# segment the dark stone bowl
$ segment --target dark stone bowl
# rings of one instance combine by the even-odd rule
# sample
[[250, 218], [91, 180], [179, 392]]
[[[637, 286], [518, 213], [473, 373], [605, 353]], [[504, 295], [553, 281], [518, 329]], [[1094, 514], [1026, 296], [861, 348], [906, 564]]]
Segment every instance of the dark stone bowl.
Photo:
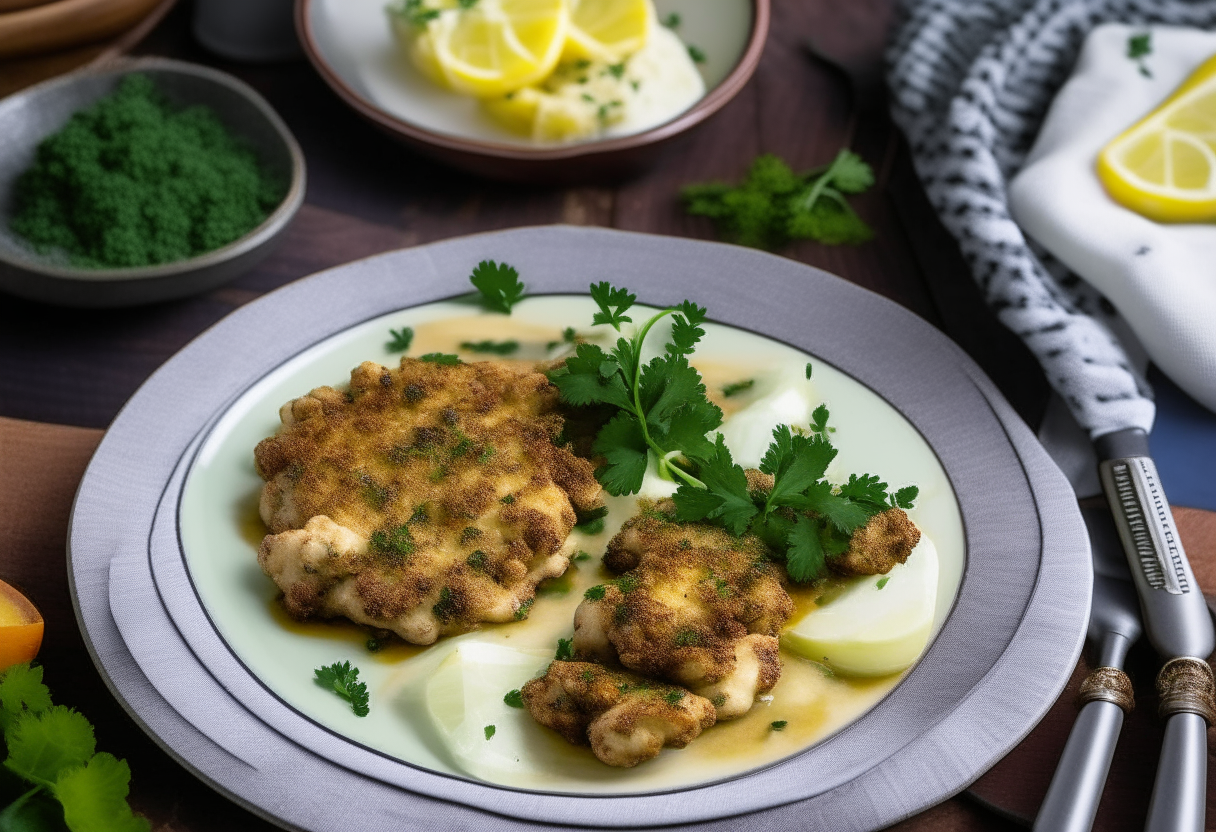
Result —
[[[229, 281], [256, 265], [272, 250], [303, 202], [306, 178], [304, 158], [297, 142], [270, 105], [246, 84], [223, 72], [189, 63], [159, 58], [147, 58], [110, 64], [53, 79], [0, 100], [0, 135], [5, 136], [0, 156], [0, 290], [41, 302], [80, 307], [118, 307], [168, 300], [203, 292]], [[72, 266], [57, 258], [35, 252], [9, 230], [13, 182], [33, 163], [37, 146], [45, 138], [60, 130], [72, 115], [110, 93], [124, 76], [134, 71], [149, 75], [169, 100], [178, 105], [204, 104], [212, 109], [233, 133], [249, 142], [270, 171], [290, 183], [283, 201], [260, 225], [228, 245], [196, 257], [154, 266], [109, 269]]]

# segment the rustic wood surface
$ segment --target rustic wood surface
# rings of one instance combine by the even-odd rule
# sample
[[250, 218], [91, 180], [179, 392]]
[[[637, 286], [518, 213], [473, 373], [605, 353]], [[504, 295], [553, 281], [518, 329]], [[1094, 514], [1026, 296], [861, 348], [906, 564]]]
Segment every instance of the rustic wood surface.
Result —
[[[181, 3], [136, 51], [191, 60], [225, 69], [253, 85], [275, 106], [301, 142], [310, 169], [307, 201], [281, 248], [258, 268], [223, 288], [197, 298], [128, 310], [75, 312], [0, 296], [0, 418], [0, 464], [0, 508], [11, 518], [0, 553], [0, 576], [25, 585], [48, 616], [48, 632], [42, 658], [58, 700], [83, 709], [97, 725], [99, 747], [129, 758], [135, 775], [132, 800], [162, 831], [261, 830], [272, 826], [213, 792], [165, 755], [122, 711], [93, 668], [74, 624], [61, 557], [71, 493], [103, 429], [147, 376], [182, 346], [232, 310], [310, 272], [380, 252], [484, 230], [548, 223], [588, 224], [706, 239], [713, 237], [708, 221], [683, 215], [676, 195], [683, 184], [711, 179], [738, 180], [758, 153], [775, 152], [800, 169], [822, 164], [846, 143], [872, 162], [878, 185], [858, 200], [858, 211], [876, 230], [876, 239], [859, 247], [830, 247], [801, 241], [780, 252], [887, 296], [945, 330], [984, 367], [1030, 424], [1037, 424], [1047, 395], [1041, 375], [1026, 351], [983, 307], [951, 238], [937, 222], [914, 175], [903, 141], [869, 91], [859, 101], [841, 73], [807, 56], [806, 41], [854, 70], [876, 70], [896, 14], [892, 0], [774, 0], [773, 26], [763, 59], [753, 80], [732, 103], [649, 173], [614, 187], [532, 188], [486, 182], [437, 165], [386, 138], [346, 109], [304, 61], [260, 66], [229, 64], [202, 51], [189, 37], [190, 3]], [[1016, 828], [965, 795], [898, 826], [902, 831]], [[978, 795], [1023, 818], [1042, 794], [1021, 788], [1021, 771], [1015, 770], [979, 788]], [[1033, 766], [1043, 768], [1069, 722], [1066, 704]], [[1137, 802], [1132, 812], [1104, 818], [1104, 830], [1139, 828], [1144, 811]], [[1135, 776], [1151, 776], [1154, 739], [1151, 728]]]

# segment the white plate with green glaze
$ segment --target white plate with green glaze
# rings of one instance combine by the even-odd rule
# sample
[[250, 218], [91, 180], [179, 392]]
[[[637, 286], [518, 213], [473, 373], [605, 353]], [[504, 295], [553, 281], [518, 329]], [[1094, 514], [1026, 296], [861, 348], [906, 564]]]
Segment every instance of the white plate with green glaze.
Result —
[[[1079, 650], [1088, 614], [1089, 566], [1084, 530], [1067, 484], [998, 393], [958, 348], [910, 312], [829, 275], [773, 256], [728, 246], [560, 226], [481, 235], [362, 260], [293, 285], [238, 311], [190, 345], [150, 379], [113, 424], [82, 483], [72, 522], [70, 559], [80, 617], [100, 667], [132, 714], [178, 758], [228, 795], [289, 828], [326, 829], [354, 805], [370, 830], [414, 826], [523, 828], [534, 821], [593, 828], [649, 827], [738, 828], [732, 816], [751, 812], [758, 827], [879, 828], [960, 790], [1026, 734], [1063, 687]], [[318, 384], [340, 384], [359, 360], [390, 361], [383, 345], [389, 328], [475, 313], [471, 307], [437, 302], [464, 292], [470, 267], [486, 257], [514, 264], [536, 298], [517, 307], [518, 324], [551, 328], [569, 315], [591, 317], [589, 300], [563, 297], [605, 277], [633, 289], [655, 307], [689, 298], [708, 307], [713, 325], [699, 354], [709, 361], [769, 363], [811, 359], [823, 397], [832, 406], [841, 470], [872, 470], [893, 483], [917, 482], [923, 491], [914, 516], [942, 554], [938, 633], [922, 660], [899, 681], [815, 736], [741, 765], [731, 754], [708, 753], [729, 723], [711, 729], [691, 746], [629, 771], [605, 771], [578, 749], [520, 739], [544, 760], [539, 775], [475, 774], [427, 730], [425, 678], [456, 643], [526, 635], [527, 626], [509, 625], [460, 636], [393, 663], [368, 656], [359, 633], [289, 626], [274, 608], [274, 588], [255, 565], [251, 507], [261, 483], [252, 469], [252, 446], [275, 428], [278, 405]], [[347, 658], [361, 666], [372, 690], [373, 714], [361, 720], [310, 680], [312, 667]], [[584, 561], [566, 593], [538, 599], [533, 616], [558, 628], [595, 573]], [[603, 539], [579, 539], [574, 545], [593, 551]], [[531, 649], [553, 642], [542, 626]]]

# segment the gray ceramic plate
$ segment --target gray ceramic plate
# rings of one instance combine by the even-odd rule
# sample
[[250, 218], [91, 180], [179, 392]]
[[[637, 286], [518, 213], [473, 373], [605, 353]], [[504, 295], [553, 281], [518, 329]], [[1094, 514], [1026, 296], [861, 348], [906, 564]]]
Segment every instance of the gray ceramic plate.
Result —
[[[233, 279], [267, 257], [302, 204], [306, 185], [304, 157], [292, 134], [267, 102], [249, 86], [225, 73], [207, 67], [161, 58], [142, 58], [88, 69], [39, 84], [0, 101], [0, 133], [6, 137], [0, 153], [0, 290], [43, 302], [82, 307], [118, 307], [166, 300], [203, 292]], [[123, 76], [135, 71], [149, 75], [174, 105], [203, 104], [211, 107], [233, 132], [251, 144], [268, 168], [289, 185], [282, 202], [258, 227], [224, 247], [193, 258], [154, 266], [114, 269], [82, 268], [36, 253], [8, 230], [14, 180], [33, 163], [38, 142], [61, 129], [73, 114], [112, 92]]]
[[[81, 484], [70, 532], [70, 569], [81, 622], [99, 667], [134, 717], [175, 757], [231, 797], [288, 828], [331, 829], [357, 807], [363, 829], [524, 827], [535, 821], [600, 828], [671, 826], [702, 829], [777, 828], [873, 829], [890, 824], [962, 789], [1024, 736], [1052, 703], [1075, 665], [1087, 621], [1090, 579], [1087, 539], [1069, 486], [1018, 418], [970, 360], [941, 334], [897, 305], [817, 270], [777, 257], [735, 247], [601, 230], [556, 227], [487, 234], [384, 255], [305, 279], [238, 311], [191, 344], [150, 379], [114, 422]], [[767, 335], [816, 357], [880, 396], [927, 441], [953, 489], [965, 539], [966, 567], [954, 607], [927, 653], [893, 692], [860, 719], [802, 753], [725, 781], [642, 794], [552, 794], [491, 786], [400, 762], [289, 706], [237, 658], [205, 613], [184, 559], [179, 504], [185, 480], [213, 428], [248, 390], [293, 362], [306, 361], [315, 346], [384, 314], [463, 293], [470, 266], [487, 257], [515, 263], [535, 293], [580, 292], [590, 280], [613, 276], [655, 305], [695, 297], [720, 322]]]

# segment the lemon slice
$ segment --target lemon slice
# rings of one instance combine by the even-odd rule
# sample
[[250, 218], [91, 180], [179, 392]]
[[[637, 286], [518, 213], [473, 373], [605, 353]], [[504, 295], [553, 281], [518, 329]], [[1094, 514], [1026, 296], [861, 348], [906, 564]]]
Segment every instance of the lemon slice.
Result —
[[1097, 174], [1111, 197], [1121, 204], [1151, 219], [1162, 222], [1198, 222], [1216, 219], [1216, 60], [1216, 55], [1203, 64], [1163, 103], [1146, 117], [1110, 142], [1100, 153], [1097, 162]]
[[651, 0], [570, 0], [571, 20], [563, 57], [568, 60], [595, 60], [616, 61], [641, 49], [646, 43], [655, 20], [655, 13]]
[[460, 3], [456, 7], [426, 8], [431, 16], [411, 22], [403, 15], [395, 21], [398, 32], [408, 37], [413, 61], [427, 74], [456, 91], [479, 97], [502, 95], [537, 82], [552, 72], [562, 54], [569, 26], [568, 0], [477, 0], [473, 3]]

